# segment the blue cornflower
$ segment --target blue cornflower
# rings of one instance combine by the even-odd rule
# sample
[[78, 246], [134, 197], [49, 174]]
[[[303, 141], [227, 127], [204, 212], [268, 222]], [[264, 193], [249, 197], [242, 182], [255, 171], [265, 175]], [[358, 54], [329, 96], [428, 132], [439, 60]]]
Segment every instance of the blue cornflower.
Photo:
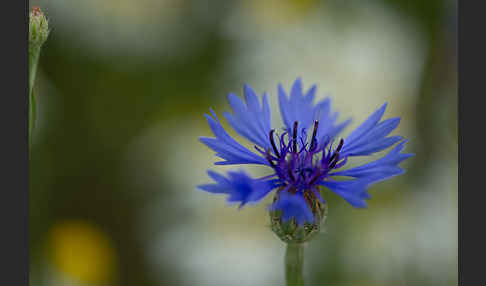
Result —
[[[201, 189], [213, 193], [229, 194], [228, 201], [238, 203], [241, 207], [248, 203], [256, 203], [272, 191], [276, 190], [274, 201], [268, 210], [281, 212], [278, 219], [284, 222], [293, 221], [299, 226], [318, 223], [316, 220], [322, 218], [322, 206], [325, 202], [320, 193], [320, 187], [324, 186], [340, 196], [354, 207], [366, 207], [366, 199], [371, 198], [366, 189], [374, 183], [405, 172], [397, 165], [414, 154], [401, 153], [406, 142], [401, 136], [388, 136], [399, 124], [401, 118], [392, 118], [380, 121], [386, 109], [386, 103], [369, 116], [365, 121], [345, 138], [338, 139], [337, 135], [350, 123], [349, 119], [338, 124], [338, 112], [331, 112], [331, 105], [329, 97], [313, 105], [316, 89], [315, 84], [303, 94], [301, 78], [297, 78], [292, 86], [289, 98], [280, 84], [278, 88], [278, 97], [281, 113], [285, 126], [279, 135], [271, 126], [270, 111], [266, 92], [262, 97], [261, 103], [252, 88], [248, 84], [244, 86], [245, 103], [234, 94], [229, 94], [228, 99], [234, 114], [224, 112], [224, 116], [233, 129], [239, 134], [255, 144], [255, 151], [250, 150], [239, 143], [225, 131], [214, 111], [210, 110], [212, 115], [205, 115], [215, 138], [201, 137], [200, 141], [216, 152], [217, 156], [224, 160], [214, 163], [220, 165], [253, 164], [266, 165], [272, 169], [272, 174], [261, 178], [252, 178], [242, 170], [229, 172], [226, 177], [213, 171], [207, 171], [215, 183], [197, 186]], [[382, 158], [354, 168], [342, 170], [350, 157], [371, 155], [397, 144]], [[346, 178], [339, 180], [335, 176]]]

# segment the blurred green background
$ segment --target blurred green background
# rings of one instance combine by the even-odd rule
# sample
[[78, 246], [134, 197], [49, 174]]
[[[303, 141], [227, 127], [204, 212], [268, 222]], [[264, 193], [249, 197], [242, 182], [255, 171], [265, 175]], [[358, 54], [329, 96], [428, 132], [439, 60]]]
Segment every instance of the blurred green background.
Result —
[[[343, 118], [352, 117], [354, 122], [344, 131], [345, 135], [385, 101], [390, 102], [385, 117], [402, 116], [402, 121], [396, 133], [406, 136], [410, 141], [406, 150], [417, 155], [403, 164], [406, 174], [372, 186], [368, 210], [354, 209], [331, 193], [325, 193], [330, 207], [326, 230], [307, 245], [304, 270], [307, 285], [457, 285], [457, 126], [456, 1], [434, 0], [319, 1], [275, 0], [271, 1], [123, 0], [32, 0], [30, 5], [39, 5], [48, 16], [51, 32], [41, 54], [36, 89], [38, 112], [31, 163], [30, 214], [30, 285], [284, 285], [283, 260], [285, 246], [270, 230], [264, 203], [241, 210], [226, 205], [224, 198], [197, 191], [195, 185], [208, 182], [205, 169], [227, 170], [231, 168], [212, 168], [217, 157], [197, 140], [197, 136], [211, 136], [203, 115], [212, 106], [218, 114], [229, 108], [225, 95], [231, 91], [241, 95], [243, 83], [248, 83], [258, 92], [269, 91], [273, 126], [281, 125], [276, 97], [277, 85], [280, 81], [288, 89], [296, 76], [302, 76], [305, 88], [318, 83], [318, 100], [331, 94], [334, 106]], [[259, 168], [249, 168], [253, 174], [262, 173]]]

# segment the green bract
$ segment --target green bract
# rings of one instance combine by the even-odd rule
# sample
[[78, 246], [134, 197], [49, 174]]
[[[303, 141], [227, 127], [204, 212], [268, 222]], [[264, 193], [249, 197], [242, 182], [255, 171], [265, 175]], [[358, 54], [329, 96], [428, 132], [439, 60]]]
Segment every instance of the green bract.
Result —
[[45, 41], [46, 41], [49, 34], [48, 23], [47, 19], [44, 14], [39, 7], [34, 7], [31, 11], [29, 17], [29, 50], [36, 49], [40, 48]]
[[[285, 243], [302, 243], [308, 241], [321, 231], [323, 226], [324, 226], [328, 209], [327, 204], [322, 203], [314, 196], [307, 198], [307, 199], [315, 219], [313, 223], [306, 222], [302, 225], [299, 225], [294, 218], [285, 222], [281, 220], [282, 211], [270, 211], [269, 213], [271, 221], [271, 227], [273, 232]], [[274, 198], [274, 203], [278, 198], [278, 192]]]

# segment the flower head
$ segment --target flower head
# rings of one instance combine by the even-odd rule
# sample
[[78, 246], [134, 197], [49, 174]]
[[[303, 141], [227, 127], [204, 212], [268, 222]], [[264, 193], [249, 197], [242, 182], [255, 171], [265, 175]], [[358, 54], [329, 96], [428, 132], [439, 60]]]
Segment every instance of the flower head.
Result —
[[45, 15], [38, 6], [34, 6], [30, 12], [29, 17], [29, 48], [40, 48], [47, 39], [49, 34], [48, 21]]
[[[198, 186], [203, 190], [214, 193], [224, 193], [229, 195], [228, 202], [239, 202], [241, 207], [248, 203], [258, 202], [273, 190], [276, 190], [273, 204], [268, 207], [272, 218], [272, 227], [277, 220], [277, 229], [282, 230], [279, 224], [290, 224], [294, 226], [292, 232], [307, 224], [307, 230], [299, 241], [304, 241], [309, 238], [305, 234], [314, 233], [324, 216], [325, 200], [321, 196], [321, 187], [326, 187], [343, 198], [354, 207], [366, 207], [366, 199], [371, 198], [366, 189], [372, 184], [403, 173], [398, 164], [414, 154], [401, 153], [406, 142], [401, 136], [387, 136], [399, 125], [400, 117], [381, 120], [386, 108], [386, 103], [369, 116], [365, 121], [345, 138], [336, 137], [350, 123], [349, 119], [338, 123], [338, 112], [332, 112], [329, 97], [313, 105], [316, 89], [315, 85], [303, 93], [301, 78], [297, 78], [292, 86], [289, 97], [282, 86], [278, 85], [278, 98], [284, 125], [281, 133], [271, 127], [269, 106], [265, 92], [260, 100], [251, 87], [245, 85], [244, 90], [245, 102], [233, 94], [229, 94], [228, 99], [234, 113], [222, 113], [231, 127], [239, 134], [254, 143], [255, 151], [250, 150], [239, 143], [226, 132], [213, 110], [210, 115], [205, 115], [215, 138], [201, 137], [200, 141], [216, 152], [217, 156], [224, 160], [214, 163], [218, 165], [257, 164], [269, 166], [272, 172], [269, 176], [255, 179], [250, 177], [243, 171], [228, 172], [228, 178], [213, 171], [207, 171], [215, 183]], [[397, 144], [382, 158], [360, 166], [343, 170], [349, 157], [370, 155]], [[346, 177], [346, 180], [337, 180], [335, 176]]]

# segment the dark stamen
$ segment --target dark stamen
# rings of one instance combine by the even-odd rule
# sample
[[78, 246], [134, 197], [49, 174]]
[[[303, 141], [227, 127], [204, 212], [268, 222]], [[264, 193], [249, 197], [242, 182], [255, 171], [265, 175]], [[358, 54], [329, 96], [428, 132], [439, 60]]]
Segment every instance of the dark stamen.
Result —
[[335, 158], [337, 156], [338, 152], [337, 152], [333, 153], [333, 154], [330, 158], [328, 162], [331, 163], [332, 163], [332, 162]]
[[278, 159], [279, 157], [280, 159], [280, 155], [276, 146], [274, 139], [274, 134], [275, 130], [273, 129], [272, 129], [269, 134], [270, 142], [274, 151], [274, 152]]
[[288, 173], [292, 181], [295, 181], [295, 178], [292, 170], [291, 169], [290, 167], [288, 170]]
[[336, 164], [338, 160], [339, 151], [342, 149], [344, 141], [345, 140], [341, 139], [339, 144], [338, 146], [335, 150], [333, 154], [329, 160], [329, 163], [332, 164], [334, 159], [336, 159]]
[[333, 156], [335, 160], [331, 161], [333, 162], [330, 161], [329, 169], [330, 167], [330, 169], [334, 168], [339, 160], [339, 152], [337, 152], [333, 154]]
[[311, 145], [309, 150], [311, 151], [315, 148], [316, 140], [316, 135], [318, 128], [319, 123], [318, 120], [315, 120], [314, 125], [313, 133], [311, 141]]
[[259, 152], [263, 154], [265, 154], [265, 150], [264, 150], [258, 146], [254, 145], [254, 148]]
[[272, 159], [270, 152], [270, 151], [268, 148], [265, 155], [266, 155], [267, 162], [268, 161], [273, 168], [275, 168], [276, 165], [275, 164]]
[[293, 148], [292, 152], [295, 153], [297, 152], [297, 133], [298, 121], [295, 121], [293, 127]]
[[340, 142], [337, 148], [336, 147], [336, 152], [338, 152], [342, 149], [344, 141], [343, 139], [340, 139]]
[[311, 185], [315, 183], [318, 178], [319, 178], [321, 174], [320, 175], [320, 171], [319, 170], [311, 180], [309, 183], [309, 185]]

